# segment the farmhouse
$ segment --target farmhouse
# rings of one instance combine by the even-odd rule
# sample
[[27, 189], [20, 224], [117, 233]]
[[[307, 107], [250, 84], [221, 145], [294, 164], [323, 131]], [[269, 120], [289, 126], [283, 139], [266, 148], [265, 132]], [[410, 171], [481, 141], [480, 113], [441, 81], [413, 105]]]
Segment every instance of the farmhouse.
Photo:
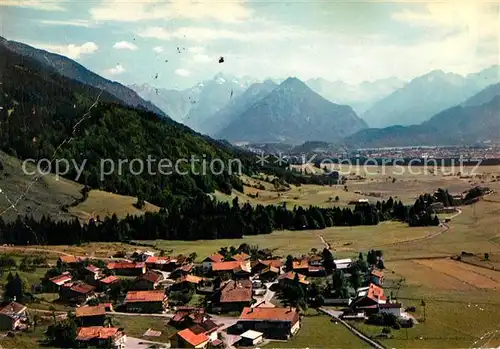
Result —
[[71, 281], [72, 277], [70, 273], [69, 272], [65, 272], [60, 275], [56, 276], [55, 276], [49, 279], [47, 283], [46, 282], [45, 292], [59, 292], [61, 286], [66, 283]]
[[149, 270], [144, 274], [139, 276], [134, 280], [133, 289], [136, 290], [153, 290], [157, 288], [160, 282], [163, 278], [163, 274], [150, 270]]
[[23, 305], [16, 302], [11, 302], [6, 304], [0, 305], [0, 331], [12, 331], [28, 327], [28, 321], [26, 311], [27, 307]]
[[288, 284], [292, 283], [295, 279], [296, 275], [298, 276], [299, 282], [303, 285], [309, 285], [309, 281], [305, 280], [307, 276], [300, 274], [296, 273], [292, 271], [289, 272], [284, 274], [283, 274], [278, 277], [278, 282], [281, 287], [283, 287]]
[[206, 271], [210, 270], [212, 268], [212, 264], [215, 263], [219, 263], [223, 261], [225, 259], [224, 258], [221, 254], [215, 253], [205, 258], [202, 262], [202, 268]]
[[252, 274], [260, 274], [262, 271], [271, 267], [278, 269], [281, 269], [282, 264], [281, 260], [275, 259], [277, 260], [262, 260], [252, 261], [251, 264], [251, 270]]
[[243, 309], [236, 326], [241, 330], [246, 331], [250, 330], [262, 332], [265, 338], [286, 340], [295, 334], [296, 334], [300, 327], [300, 321], [299, 312], [293, 308], [273, 308], [257, 307], [255, 308], [247, 307]]
[[275, 267], [271, 266], [267, 268], [262, 270], [259, 275], [259, 279], [262, 281], [272, 281], [276, 279], [280, 274], [280, 269], [279, 269]]
[[169, 288], [172, 290], [179, 290], [191, 288], [197, 288], [198, 285], [203, 279], [200, 277], [192, 275], [188, 274], [190, 275], [185, 275], [178, 279], [178, 281]]
[[80, 304], [85, 302], [94, 296], [95, 287], [90, 285], [83, 282], [69, 282], [62, 285], [59, 293], [60, 299], [67, 302]]
[[151, 290], [149, 291], [129, 291], [126, 296], [125, 301], [126, 308], [128, 312], [155, 313], [160, 313], [164, 311], [167, 306], [167, 302], [168, 298], [163, 290]]
[[177, 348], [203, 348], [207, 347], [209, 343], [215, 344], [216, 346], [220, 342], [217, 337], [217, 331], [219, 326], [211, 320], [207, 320], [199, 324], [197, 324], [178, 332], [173, 338], [171, 346]]
[[357, 289], [357, 295], [356, 299], [352, 302], [351, 307], [356, 308], [365, 307], [374, 305], [385, 304], [387, 299], [382, 288], [372, 283], [367, 287]]
[[173, 271], [171, 273], [169, 276], [170, 279], [177, 279], [187, 275], [192, 272], [194, 265], [192, 264], [185, 264], [177, 268]]
[[98, 287], [100, 290], [104, 290], [112, 286], [113, 285], [115, 285], [119, 284], [120, 280], [117, 276], [111, 275], [98, 280]]
[[250, 263], [248, 261], [244, 262], [234, 261], [224, 261], [226, 262], [212, 263], [212, 274], [215, 276], [229, 276], [231, 277], [238, 273], [241, 275], [250, 275], [251, 273]]
[[90, 327], [82, 327], [78, 328], [77, 332], [76, 341], [79, 347], [80, 346], [107, 347], [116, 348], [124, 348], [126, 341], [126, 336], [122, 329], [111, 327], [95, 326]]
[[80, 258], [70, 255], [62, 255], [64, 256], [60, 256], [58, 260], [58, 264], [65, 264], [72, 268], [74, 268], [82, 261]]
[[149, 256], [145, 261], [147, 268], [152, 269], [163, 270], [164, 266], [168, 264], [170, 260], [170, 256]]
[[114, 271], [117, 275], [132, 276], [136, 276], [144, 274], [146, 271], [146, 267], [145, 263], [141, 262], [112, 262], [107, 264], [107, 268]]
[[179, 328], [186, 328], [192, 326], [192, 325], [201, 323], [210, 318], [209, 317], [203, 308], [187, 307], [178, 307], [174, 315], [169, 322], [173, 326]]
[[95, 285], [97, 280], [101, 277], [101, 272], [100, 268], [97, 267], [91, 264], [90, 264], [82, 270], [82, 273], [86, 282]]
[[80, 320], [83, 326], [102, 326], [105, 320], [106, 308], [104, 304], [100, 304], [96, 306], [85, 306], [79, 307], [75, 309], [75, 314], [76, 318]]
[[214, 294], [212, 309], [215, 311], [225, 312], [234, 311], [241, 311], [245, 307], [250, 305], [253, 301], [252, 294], [252, 284], [250, 280], [238, 280], [240, 281], [230, 280], [219, 291]]

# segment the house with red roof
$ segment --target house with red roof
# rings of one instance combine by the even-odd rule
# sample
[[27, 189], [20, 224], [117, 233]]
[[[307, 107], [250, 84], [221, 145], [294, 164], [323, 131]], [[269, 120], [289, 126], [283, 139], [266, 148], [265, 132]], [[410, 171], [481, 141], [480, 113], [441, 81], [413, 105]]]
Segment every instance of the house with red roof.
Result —
[[89, 327], [81, 327], [77, 329], [77, 334], [75, 339], [78, 347], [104, 347], [109, 348], [111, 343], [111, 348], [124, 348], [126, 343], [126, 335], [121, 328], [112, 327], [94, 326]]
[[114, 275], [110, 275], [102, 278], [98, 280], [98, 286], [99, 290], [103, 291], [113, 286], [114, 285], [118, 285], [120, 281], [120, 278]]
[[176, 333], [175, 335], [171, 337], [171, 347], [178, 348], [206, 348], [210, 344], [213, 346], [217, 346], [223, 343], [218, 338], [218, 329], [221, 327], [213, 321], [209, 319], [197, 324], [193, 325]]
[[166, 266], [170, 261], [171, 257], [169, 256], [149, 256], [145, 261], [146, 265], [148, 269], [152, 269], [163, 270], [164, 266]]
[[107, 264], [107, 268], [114, 271], [116, 275], [133, 276], [143, 275], [146, 271], [146, 264], [143, 262], [111, 262]]
[[62, 274], [55, 276], [43, 281], [44, 289], [44, 291], [48, 293], [55, 292], [59, 292], [61, 286], [68, 282], [72, 281], [72, 277], [70, 273], [68, 272], [63, 272]]
[[65, 264], [72, 268], [75, 268], [82, 260], [81, 258], [73, 256], [74, 255], [61, 255], [58, 260], [58, 264]]
[[28, 326], [28, 319], [26, 311], [27, 307], [19, 303], [15, 302], [8, 303], [0, 304], [0, 331], [12, 331], [27, 328]]
[[160, 313], [166, 310], [168, 303], [168, 298], [164, 290], [150, 290], [146, 291], [129, 291], [126, 296], [125, 301], [126, 308], [128, 312], [151, 313]]
[[291, 271], [288, 272], [284, 274], [283, 274], [278, 277], [278, 282], [281, 288], [282, 287], [286, 286], [286, 285], [294, 282], [296, 276], [297, 274], [300, 284], [305, 286], [309, 285], [309, 281], [306, 280], [306, 276], [302, 274], [299, 274], [295, 272]]
[[177, 279], [176, 283], [170, 286], [170, 290], [175, 290], [175, 291], [187, 289], [197, 289], [198, 285], [202, 282], [203, 278], [194, 275], [188, 274], [189, 275], [184, 275]]
[[87, 284], [83, 282], [78, 281], [76, 282], [69, 282], [62, 285], [59, 293], [60, 299], [69, 303], [74, 303], [79, 304], [84, 303], [95, 296], [95, 287], [91, 285]]
[[211, 307], [212, 307], [212, 311], [219, 312], [241, 311], [245, 307], [250, 306], [253, 302], [252, 289], [252, 282], [249, 280], [230, 280], [219, 290], [213, 295]]
[[174, 316], [170, 319], [169, 324], [177, 328], [183, 329], [192, 326], [192, 325], [201, 323], [210, 318], [210, 316], [206, 314], [205, 308], [200, 308], [185, 306], [181, 306], [176, 309]]
[[205, 258], [202, 262], [202, 268], [207, 272], [211, 270], [213, 262], [214, 263], [219, 263], [223, 261], [224, 261], [224, 256], [218, 253], [215, 253]]
[[98, 283], [96, 281], [100, 278], [101, 278], [101, 269], [91, 264], [89, 264], [89, 265], [81, 270], [82, 274], [84, 277], [86, 282], [87, 282], [94, 285]]
[[272, 259], [274, 260], [262, 260], [252, 261], [251, 264], [251, 268], [252, 274], [260, 274], [262, 271], [271, 267], [281, 270], [282, 264], [281, 260], [277, 259]]
[[351, 303], [351, 307], [355, 309], [374, 305], [378, 305], [387, 303], [387, 299], [382, 288], [372, 283], [367, 287], [359, 288], [357, 291], [357, 296], [355, 300]]
[[212, 263], [212, 275], [222, 277], [243, 277], [241, 278], [250, 277], [251, 273], [250, 261], [222, 261], [224, 262]]
[[83, 306], [75, 308], [75, 314], [76, 318], [80, 320], [83, 326], [100, 326], [104, 325], [106, 310], [106, 306], [103, 304], [99, 304], [96, 306]]
[[383, 271], [374, 269], [374, 270], [371, 271], [370, 278], [370, 282], [374, 283], [375, 285], [379, 286], [383, 285], [384, 279], [384, 275]]
[[156, 272], [152, 270], [148, 270], [145, 274], [140, 275], [134, 280], [133, 287], [134, 290], [153, 290], [159, 287], [160, 283], [163, 279], [163, 274], [159, 273], [161, 272]]
[[241, 332], [245, 332], [251, 330], [263, 333], [264, 338], [284, 340], [287, 340], [298, 332], [300, 328], [300, 318], [298, 310], [294, 308], [286, 308], [276, 307], [272, 308], [264, 307], [245, 307], [242, 312], [239, 318], [236, 326]]
[[180, 278], [189, 274], [193, 271], [194, 265], [195, 264], [190, 263], [189, 264], [185, 264], [180, 266], [170, 273], [169, 278], [174, 280]]

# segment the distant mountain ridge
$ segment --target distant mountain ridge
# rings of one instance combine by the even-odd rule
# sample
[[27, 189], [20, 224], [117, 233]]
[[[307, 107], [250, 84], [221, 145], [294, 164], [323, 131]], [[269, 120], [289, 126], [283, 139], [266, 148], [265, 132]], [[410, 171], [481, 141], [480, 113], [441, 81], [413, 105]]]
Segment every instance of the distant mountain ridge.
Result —
[[333, 103], [351, 106], [359, 115], [368, 109], [376, 102], [382, 98], [386, 97], [397, 89], [403, 86], [406, 82], [395, 77], [388, 78], [371, 81], [366, 81], [359, 84], [350, 84], [339, 80], [335, 81], [331, 81], [321, 78], [310, 79], [306, 81], [307, 85], [316, 92]]
[[440, 70], [436, 70], [414, 79], [404, 86], [376, 103], [368, 110], [360, 116], [371, 126], [377, 128], [398, 125], [405, 126], [419, 124], [430, 119], [434, 115], [446, 109], [457, 105], [489, 85], [500, 81], [500, 66], [493, 66], [482, 71], [464, 76], [452, 73], [445, 73]]
[[32, 58], [44, 65], [51, 67], [60, 74], [69, 78], [106, 91], [117, 98], [125, 104], [129, 106], [149, 111], [164, 117], [168, 116], [163, 111], [152, 103], [144, 100], [138, 94], [127, 87], [117, 82], [114, 82], [104, 78], [89, 70], [82, 65], [64, 56], [32, 47], [23, 43], [13, 41], [9, 41], [0, 36], [0, 44], [9, 50], [21, 55]]
[[464, 105], [452, 107], [437, 114], [427, 121], [419, 125], [403, 126], [398, 125], [380, 129], [372, 128], [363, 130], [348, 137], [343, 140], [344, 145], [351, 148], [386, 147], [420, 145], [467, 145], [488, 142], [500, 142], [500, 95], [496, 95], [489, 102], [479, 105]]
[[262, 83], [256, 83], [252, 85], [240, 95], [232, 98], [224, 107], [214, 114], [206, 118], [201, 122], [200, 127], [201, 130], [209, 135], [214, 136], [230, 124], [233, 119], [243, 113], [247, 109], [265, 97], [275, 89], [278, 85], [271, 80], [267, 80]]
[[227, 139], [233, 142], [242, 142], [265, 143], [282, 142], [292, 144], [299, 144], [308, 140], [331, 141], [338, 140], [368, 126], [350, 107], [334, 104], [315, 92], [299, 79], [291, 77], [287, 79], [261, 100], [256, 102], [229, 123], [227, 127], [218, 133], [217, 137]]

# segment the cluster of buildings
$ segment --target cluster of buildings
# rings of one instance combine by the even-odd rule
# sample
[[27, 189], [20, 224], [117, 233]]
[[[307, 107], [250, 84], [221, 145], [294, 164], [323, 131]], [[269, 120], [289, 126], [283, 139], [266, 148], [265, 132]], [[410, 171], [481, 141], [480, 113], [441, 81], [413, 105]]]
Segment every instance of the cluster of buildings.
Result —
[[[147, 314], [156, 313], [168, 314], [169, 324], [178, 330], [170, 339], [170, 347], [187, 348], [214, 348], [223, 347], [227, 344], [239, 346], [255, 346], [267, 340], [288, 340], [298, 332], [301, 326], [301, 316], [297, 308], [280, 306], [271, 302], [276, 291], [298, 282], [305, 290], [311, 286], [308, 277], [327, 277], [321, 255], [312, 254], [295, 259], [286, 267], [281, 259], [251, 259], [248, 254], [242, 253], [224, 256], [218, 253], [208, 256], [196, 265], [190, 259], [183, 256], [156, 256], [151, 252], [136, 251], [129, 260], [111, 261], [103, 268], [72, 256], [60, 256], [58, 263], [66, 271], [44, 280], [44, 292], [58, 292], [61, 301], [75, 306], [75, 315], [79, 325], [75, 340], [81, 347], [109, 345], [114, 348], [123, 348], [128, 338], [122, 328], [105, 326], [107, 313], [119, 309], [126, 312]], [[355, 296], [345, 300], [332, 300], [334, 305], [348, 305], [343, 317], [347, 319], [365, 319], [373, 313], [389, 313], [401, 318], [404, 311], [400, 303], [392, 303], [383, 290], [384, 276], [381, 270], [372, 269], [365, 280], [368, 286], [355, 290]], [[21, 328], [26, 318], [26, 307], [15, 302], [0, 309], [0, 327], [11, 329]], [[174, 301], [173, 294], [187, 291], [205, 296], [204, 306], [192, 306], [187, 302], [180, 306]], [[115, 303], [90, 302], [93, 298], [100, 299], [116, 286], [120, 295]], [[354, 262], [350, 259], [334, 259], [336, 269], [348, 272]], [[230, 312], [231, 317], [224, 316]], [[329, 300], [325, 298], [325, 306]]]

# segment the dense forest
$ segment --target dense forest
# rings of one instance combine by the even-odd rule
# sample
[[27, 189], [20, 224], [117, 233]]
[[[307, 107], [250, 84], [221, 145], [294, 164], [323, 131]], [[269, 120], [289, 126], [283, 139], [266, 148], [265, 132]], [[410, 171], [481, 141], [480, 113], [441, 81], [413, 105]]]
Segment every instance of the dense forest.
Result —
[[439, 221], [420, 197], [413, 206], [408, 207], [391, 199], [371, 205], [356, 205], [354, 209], [337, 207], [323, 208], [312, 206], [308, 208], [295, 207], [291, 210], [285, 206], [261, 205], [253, 206], [247, 203], [240, 205], [236, 197], [232, 203], [218, 202], [207, 195], [201, 194], [195, 197], [171, 202], [169, 206], [161, 209], [159, 213], [147, 213], [142, 216], [129, 216], [119, 221], [116, 216], [90, 222], [82, 226], [76, 219], [70, 222], [56, 221], [46, 217], [38, 221], [28, 217], [18, 219], [7, 224], [0, 219], [0, 243], [22, 245], [31, 243], [60, 245], [75, 244], [92, 241], [125, 241], [137, 239], [144, 240], [162, 239], [171, 240], [195, 240], [202, 239], [241, 238], [246, 235], [268, 234], [275, 230], [308, 230], [336, 226], [377, 225], [380, 221], [391, 220], [407, 221], [411, 225], [438, 225]]
[[[328, 176], [304, 176], [277, 166], [260, 167], [256, 164], [254, 155], [234, 147], [225, 142], [213, 140], [171, 120], [143, 110], [138, 110], [121, 105], [116, 98], [107, 93], [62, 76], [51, 68], [29, 58], [20, 56], [0, 44], [0, 106], [0, 149], [20, 159], [66, 159], [80, 165], [85, 163], [85, 168], [80, 178], [72, 165], [65, 177], [86, 184], [91, 187], [125, 195], [135, 196], [164, 207], [175, 197], [193, 197], [203, 192], [210, 193], [216, 189], [229, 194], [232, 189], [243, 191], [242, 183], [238, 176], [232, 175], [227, 167], [219, 176], [202, 170], [202, 160], [209, 164], [213, 159], [220, 159], [229, 168], [230, 160], [239, 159], [241, 166], [233, 162], [231, 167], [233, 174], [238, 171], [248, 174], [263, 172], [273, 175], [290, 184], [333, 184], [332, 178]], [[174, 164], [180, 159], [197, 159], [193, 167], [189, 163], [180, 162], [179, 170], [186, 174], [175, 173], [166, 175], [159, 174], [157, 167], [152, 172], [145, 170], [137, 175], [137, 166], [130, 169], [130, 163], [134, 158], [146, 163], [148, 158], [155, 160], [152, 166], [158, 166], [160, 160], [165, 159]], [[101, 170], [104, 159], [111, 159], [115, 165], [114, 173], [101, 177]], [[128, 160], [120, 174], [116, 164], [121, 160]]]

